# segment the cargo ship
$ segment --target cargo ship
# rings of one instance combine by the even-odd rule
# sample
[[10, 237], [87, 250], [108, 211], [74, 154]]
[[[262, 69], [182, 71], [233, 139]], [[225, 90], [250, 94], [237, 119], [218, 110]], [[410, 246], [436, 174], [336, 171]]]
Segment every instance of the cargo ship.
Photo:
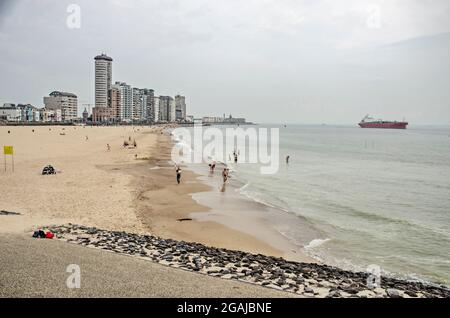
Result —
[[395, 121], [386, 121], [379, 119], [380, 120], [375, 120], [367, 115], [360, 121], [359, 126], [362, 128], [371, 128], [392, 129], [406, 129], [408, 122], [402, 121], [401, 122]]

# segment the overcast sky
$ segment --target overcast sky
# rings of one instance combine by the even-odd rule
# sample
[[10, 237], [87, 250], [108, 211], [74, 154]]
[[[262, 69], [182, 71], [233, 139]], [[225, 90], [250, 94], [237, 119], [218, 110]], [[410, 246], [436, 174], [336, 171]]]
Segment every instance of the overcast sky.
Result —
[[[42, 98], [55, 89], [78, 94], [79, 106], [94, 102], [94, 56], [104, 51], [113, 58], [113, 81], [124, 81], [136, 87], [155, 89], [157, 95], [185, 94], [189, 113], [197, 116], [231, 114], [257, 122], [355, 124], [367, 113], [387, 119], [406, 119], [415, 124], [450, 124], [450, 0], [215, 0], [82, 0], [18, 0], [10, 1], [0, 0], [0, 102], [29, 103], [42, 107]], [[81, 28], [68, 28], [69, 4], [78, 4], [81, 10]]]

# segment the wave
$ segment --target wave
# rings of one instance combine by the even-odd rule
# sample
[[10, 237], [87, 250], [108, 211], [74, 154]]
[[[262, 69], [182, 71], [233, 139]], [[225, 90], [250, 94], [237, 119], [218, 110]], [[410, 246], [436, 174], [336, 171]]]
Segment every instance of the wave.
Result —
[[247, 183], [242, 187], [236, 190], [242, 195], [253, 201], [268, 207], [275, 209], [281, 210], [281, 211], [289, 213], [291, 211], [287, 208], [281, 207], [281, 206], [267, 200], [261, 198], [262, 193], [260, 193], [252, 191], [246, 191], [247, 187], [251, 184]]
[[386, 215], [381, 215], [373, 212], [365, 211], [355, 208], [351, 206], [335, 203], [329, 203], [329, 206], [334, 209], [339, 210], [349, 215], [371, 221], [378, 221], [387, 223], [391, 223], [402, 224], [408, 226], [416, 226], [415, 224], [411, 224], [408, 220], [390, 217]]
[[175, 138], [174, 143], [178, 146], [180, 146], [186, 149], [189, 149], [189, 151], [193, 152], [193, 150], [191, 146], [192, 145], [190, 145], [184, 141], [180, 140], [176, 140]]
[[309, 249], [313, 249], [318, 247], [331, 240], [330, 238], [325, 238], [327, 239], [314, 239], [308, 243], [308, 244], [303, 247], [308, 250]]
[[250, 184], [251, 183], [247, 183], [245, 184], [241, 187], [235, 190], [238, 191], [242, 191], [246, 189]]

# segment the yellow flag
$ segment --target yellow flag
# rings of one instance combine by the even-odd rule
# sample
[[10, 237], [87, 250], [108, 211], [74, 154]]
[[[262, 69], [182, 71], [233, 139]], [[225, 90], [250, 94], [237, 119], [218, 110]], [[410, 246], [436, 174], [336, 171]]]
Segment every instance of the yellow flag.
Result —
[[13, 146], [4, 146], [4, 154], [7, 155], [13, 155]]

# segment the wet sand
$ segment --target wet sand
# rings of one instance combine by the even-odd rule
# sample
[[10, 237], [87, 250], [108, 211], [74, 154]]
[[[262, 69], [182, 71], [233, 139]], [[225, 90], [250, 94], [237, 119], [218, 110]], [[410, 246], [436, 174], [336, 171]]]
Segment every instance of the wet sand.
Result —
[[242, 250], [250, 252], [281, 256], [282, 252], [246, 233], [234, 230], [216, 222], [195, 220], [191, 218], [190, 213], [203, 213], [209, 211], [209, 207], [198, 204], [192, 197], [193, 193], [207, 191], [211, 188], [198, 180], [198, 175], [182, 166], [182, 179], [179, 186], [176, 182], [174, 167], [170, 160], [171, 143], [169, 136], [159, 135], [151, 151], [158, 154], [138, 165], [135, 165], [125, 172], [133, 176], [133, 184], [135, 188], [135, 198], [134, 203], [137, 217], [149, 232], [158, 236], [180, 240], [203, 243], [207, 245]]

